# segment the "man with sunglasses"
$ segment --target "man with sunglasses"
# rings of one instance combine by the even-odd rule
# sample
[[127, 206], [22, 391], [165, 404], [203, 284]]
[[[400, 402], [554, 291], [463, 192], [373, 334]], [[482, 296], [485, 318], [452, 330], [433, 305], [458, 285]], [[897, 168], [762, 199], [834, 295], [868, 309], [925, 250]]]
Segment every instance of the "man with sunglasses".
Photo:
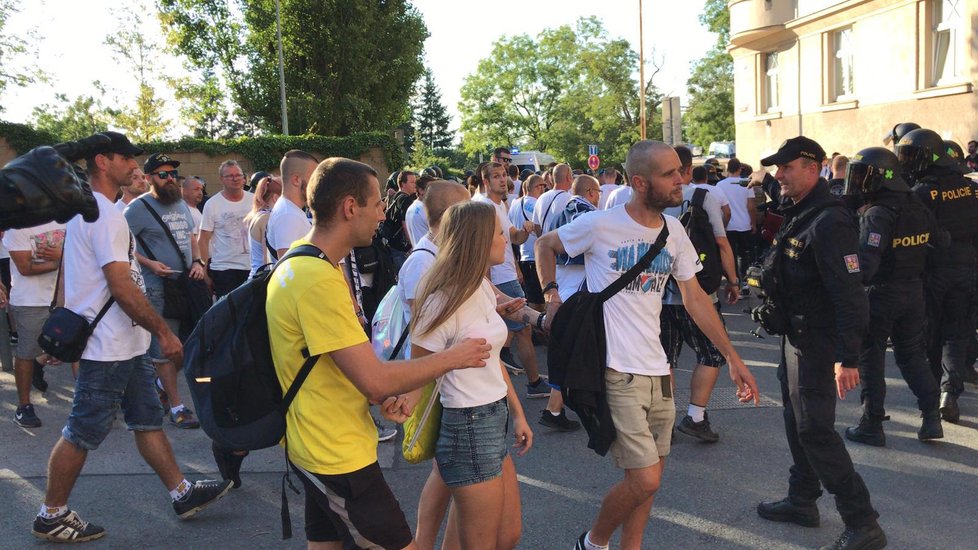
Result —
[[503, 165], [507, 168], [512, 162], [512, 157], [511, 153], [509, 149], [505, 147], [498, 147], [493, 150], [492, 155], [492, 161]]
[[[203, 279], [205, 274], [204, 265], [200, 258], [196, 241], [192, 237], [196, 227], [189, 208], [182, 198], [182, 188], [177, 182], [179, 162], [163, 153], [156, 153], [149, 156], [144, 164], [144, 171], [149, 179], [150, 191], [133, 202], [125, 209], [125, 216], [138, 246], [138, 258], [146, 288], [147, 297], [159, 316], [164, 316], [164, 278], [177, 278], [185, 266], [189, 266], [189, 276], [194, 279]], [[179, 428], [188, 429], [198, 428], [199, 424], [192, 411], [183, 404], [177, 385], [177, 372], [182, 365], [173, 364], [161, 351], [160, 345], [155, 336], [151, 342], [148, 354], [157, 372], [157, 390], [171, 422]], [[174, 333], [179, 334], [180, 320], [166, 318], [166, 322]], [[173, 245], [167, 232], [171, 234], [179, 250]], [[167, 225], [166, 230], [157, 220], [157, 216]]]

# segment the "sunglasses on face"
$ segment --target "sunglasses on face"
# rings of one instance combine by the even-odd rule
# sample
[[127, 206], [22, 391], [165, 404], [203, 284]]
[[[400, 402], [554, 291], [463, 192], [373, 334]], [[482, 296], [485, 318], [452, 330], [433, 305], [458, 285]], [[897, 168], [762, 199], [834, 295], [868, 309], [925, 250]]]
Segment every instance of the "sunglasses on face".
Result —
[[511, 157], [498, 157], [497, 160], [502, 163], [509, 164], [513, 161]]
[[174, 169], [169, 171], [162, 170], [151, 174], [162, 180], [170, 178], [174, 178], [174, 179], [178, 177], [178, 170]]

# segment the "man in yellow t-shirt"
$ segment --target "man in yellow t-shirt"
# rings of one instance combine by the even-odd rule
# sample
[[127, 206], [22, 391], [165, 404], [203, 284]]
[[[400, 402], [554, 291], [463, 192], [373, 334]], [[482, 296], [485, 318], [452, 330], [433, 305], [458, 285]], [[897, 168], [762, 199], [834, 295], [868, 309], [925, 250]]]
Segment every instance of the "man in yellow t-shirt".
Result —
[[379, 403], [386, 418], [403, 423], [411, 409], [402, 395], [453, 369], [484, 367], [490, 346], [482, 339], [468, 339], [443, 352], [412, 361], [381, 362], [373, 352], [356, 317], [346, 281], [334, 260], [345, 257], [353, 247], [369, 245], [378, 223], [385, 218], [376, 172], [366, 164], [342, 158], [330, 158], [319, 164], [310, 179], [306, 192], [314, 222], [309, 234], [292, 245], [307, 244], [320, 248], [329, 263], [313, 257], [288, 258], [278, 266], [269, 284], [266, 308], [272, 355], [283, 392], [288, 390], [304, 361], [304, 349], [310, 355], [321, 355], [288, 410], [286, 439], [289, 459], [306, 488], [306, 539], [319, 547], [340, 550], [345, 542], [363, 548], [403, 549], [415, 547], [403, 514], [378, 465], [376, 453], [377, 432], [368, 411], [369, 402]]

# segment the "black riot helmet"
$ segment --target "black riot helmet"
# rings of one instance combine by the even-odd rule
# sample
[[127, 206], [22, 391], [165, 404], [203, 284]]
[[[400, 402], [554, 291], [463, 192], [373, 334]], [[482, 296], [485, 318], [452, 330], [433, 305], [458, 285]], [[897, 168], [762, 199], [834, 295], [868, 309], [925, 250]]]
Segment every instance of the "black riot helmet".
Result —
[[966, 163], [964, 151], [958, 143], [953, 140], [944, 140], [944, 151], [945, 155], [957, 164], [965, 165]]
[[913, 130], [920, 129], [921, 126], [913, 122], [903, 122], [895, 125], [889, 133], [885, 135], [883, 140], [886, 145], [892, 143], [895, 147], [904, 136]]
[[944, 141], [937, 133], [931, 130], [921, 128], [910, 132], [901, 138], [897, 144], [896, 151], [898, 158], [903, 170], [912, 175], [917, 175], [934, 165], [941, 166], [951, 166], [955, 164], [944, 153]]
[[907, 192], [911, 190], [901, 175], [901, 166], [896, 154], [883, 147], [870, 147], [860, 151], [850, 159], [845, 176], [844, 194], [851, 196], [869, 195], [885, 189], [890, 191]]

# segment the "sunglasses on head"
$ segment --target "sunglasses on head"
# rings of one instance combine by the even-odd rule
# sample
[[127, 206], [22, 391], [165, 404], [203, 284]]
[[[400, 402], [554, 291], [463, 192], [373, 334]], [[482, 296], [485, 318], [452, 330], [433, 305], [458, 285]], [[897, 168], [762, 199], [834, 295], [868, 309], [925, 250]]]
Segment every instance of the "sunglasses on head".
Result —
[[172, 178], [176, 179], [178, 176], [178, 170], [174, 169], [169, 171], [162, 170], [157, 172], [153, 172], [152, 174], [160, 179], [164, 179]]

